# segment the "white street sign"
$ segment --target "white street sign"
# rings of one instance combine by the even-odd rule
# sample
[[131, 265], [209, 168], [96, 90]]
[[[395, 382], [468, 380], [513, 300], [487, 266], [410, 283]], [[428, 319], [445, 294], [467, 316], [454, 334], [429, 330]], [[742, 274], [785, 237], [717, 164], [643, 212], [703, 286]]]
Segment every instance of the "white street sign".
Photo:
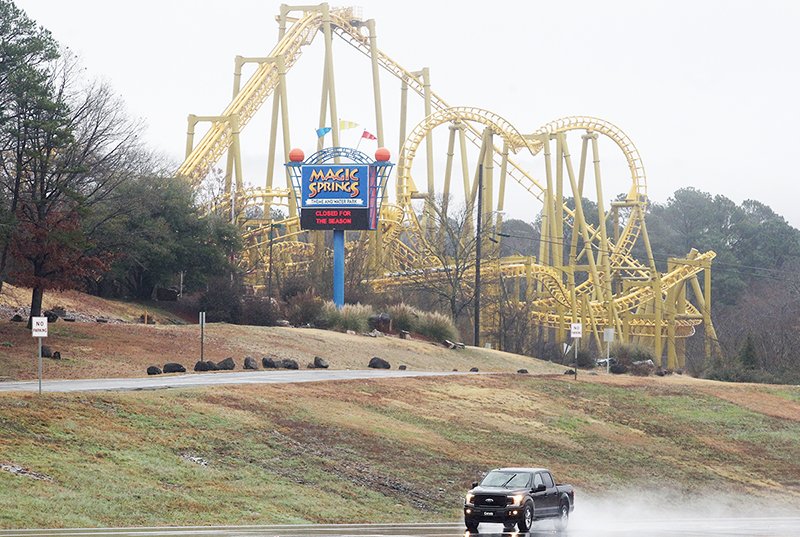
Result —
[[613, 328], [605, 328], [603, 334], [604, 338], [604, 342], [605, 342], [609, 343], [614, 341], [615, 333], [615, 329]]
[[48, 321], [47, 317], [32, 317], [32, 337], [48, 337]]
[[574, 338], [582, 338], [582, 323], [571, 323], [571, 337]]

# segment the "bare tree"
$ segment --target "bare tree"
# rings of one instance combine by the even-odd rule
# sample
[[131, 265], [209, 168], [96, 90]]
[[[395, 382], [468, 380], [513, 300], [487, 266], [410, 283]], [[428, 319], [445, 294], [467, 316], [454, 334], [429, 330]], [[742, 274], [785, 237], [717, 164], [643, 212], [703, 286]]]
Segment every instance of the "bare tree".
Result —
[[[432, 219], [428, 241], [428, 248], [423, 252], [430, 263], [430, 267], [424, 270], [410, 270], [406, 276], [411, 280], [414, 291], [433, 305], [449, 312], [453, 321], [457, 322], [474, 302], [475, 294], [473, 282], [476, 257], [477, 236], [471, 231], [472, 221], [471, 211], [464, 205], [445, 204], [441, 199], [431, 205]], [[447, 212], [442, 208], [447, 206]]]
[[46, 83], [36, 102], [28, 108], [24, 130], [18, 131], [16, 139], [11, 141], [15, 151], [7, 151], [3, 164], [4, 184], [17, 188], [18, 200], [13, 215], [17, 222], [9, 243], [15, 263], [12, 275], [20, 282], [32, 286], [31, 316], [40, 315], [43, 293], [46, 288], [63, 288], [79, 284], [88, 274], [103, 269], [103, 260], [92, 251], [92, 232], [102, 227], [96, 222], [90, 230], [82, 224], [85, 215], [96, 205], [111, 198], [117, 186], [142, 171], [145, 165], [136, 139], [141, 125], [125, 116], [121, 102], [107, 85], [96, 83], [86, 85], [80, 77], [81, 69], [73, 56], [66, 54], [50, 65]]

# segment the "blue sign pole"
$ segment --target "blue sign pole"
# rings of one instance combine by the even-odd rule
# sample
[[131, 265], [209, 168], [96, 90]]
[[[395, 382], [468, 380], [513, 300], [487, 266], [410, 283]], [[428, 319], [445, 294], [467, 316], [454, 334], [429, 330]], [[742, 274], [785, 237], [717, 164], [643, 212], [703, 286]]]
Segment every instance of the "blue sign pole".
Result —
[[345, 260], [345, 249], [344, 230], [335, 229], [333, 232], [333, 301], [338, 310], [344, 306], [344, 282]]

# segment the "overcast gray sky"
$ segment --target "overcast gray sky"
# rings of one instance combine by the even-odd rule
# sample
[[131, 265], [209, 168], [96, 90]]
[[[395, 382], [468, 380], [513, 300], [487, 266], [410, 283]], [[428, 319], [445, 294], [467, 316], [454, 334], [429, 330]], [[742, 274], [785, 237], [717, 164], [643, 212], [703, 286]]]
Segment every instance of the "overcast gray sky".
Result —
[[[795, 159], [800, 121], [800, 78], [797, 55], [800, 50], [800, 2], [790, 1], [458, 1], [421, 1], [385, 2], [360, 0], [363, 18], [376, 18], [379, 48], [409, 70], [430, 67], [434, 89], [451, 104], [477, 106], [499, 113], [523, 132], [531, 132], [547, 121], [566, 115], [592, 115], [607, 119], [624, 130], [638, 147], [646, 167], [650, 199], [663, 203], [676, 188], [691, 186], [741, 202], [749, 198], [765, 202], [796, 227], [800, 227], [799, 172]], [[81, 57], [89, 75], [107, 80], [127, 103], [129, 114], [146, 120], [148, 142], [180, 162], [183, 156], [187, 114], [219, 114], [230, 101], [234, 55], [265, 56], [276, 43], [278, 3], [261, 0], [185, 1], [16, 0], [17, 4]], [[289, 76], [292, 144], [313, 151], [320, 90], [321, 39], [316, 40]], [[374, 132], [368, 63], [341, 42], [335, 48], [339, 116]], [[266, 157], [267, 113], [247, 127], [244, 155], [249, 184], [263, 182]], [[383, 76], [388, 145], [396, 155], [398, 81]], [[609, 147], [607, 158], [611, 172], [604, 176], [606, 196], [627, 190], [622, 163]], [[507, 209], [510, 215], [532, 221], [538, 209], [533, 202], [512, 188]], [[445, 154], [441, 134], [437, 140], [437, 159]], [[356, 140], [362, 129], [346, 132]]]

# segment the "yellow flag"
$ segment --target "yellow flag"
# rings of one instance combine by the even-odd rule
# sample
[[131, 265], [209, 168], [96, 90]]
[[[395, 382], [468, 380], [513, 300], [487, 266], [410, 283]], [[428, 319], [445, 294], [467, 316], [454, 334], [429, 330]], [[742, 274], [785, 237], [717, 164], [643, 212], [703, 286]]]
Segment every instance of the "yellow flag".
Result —
[[359, 124], [355, 122], [340, 119], [339, 122], [339, 130], [343, 130], [355, 128], [355, 127], [359, 126]]

